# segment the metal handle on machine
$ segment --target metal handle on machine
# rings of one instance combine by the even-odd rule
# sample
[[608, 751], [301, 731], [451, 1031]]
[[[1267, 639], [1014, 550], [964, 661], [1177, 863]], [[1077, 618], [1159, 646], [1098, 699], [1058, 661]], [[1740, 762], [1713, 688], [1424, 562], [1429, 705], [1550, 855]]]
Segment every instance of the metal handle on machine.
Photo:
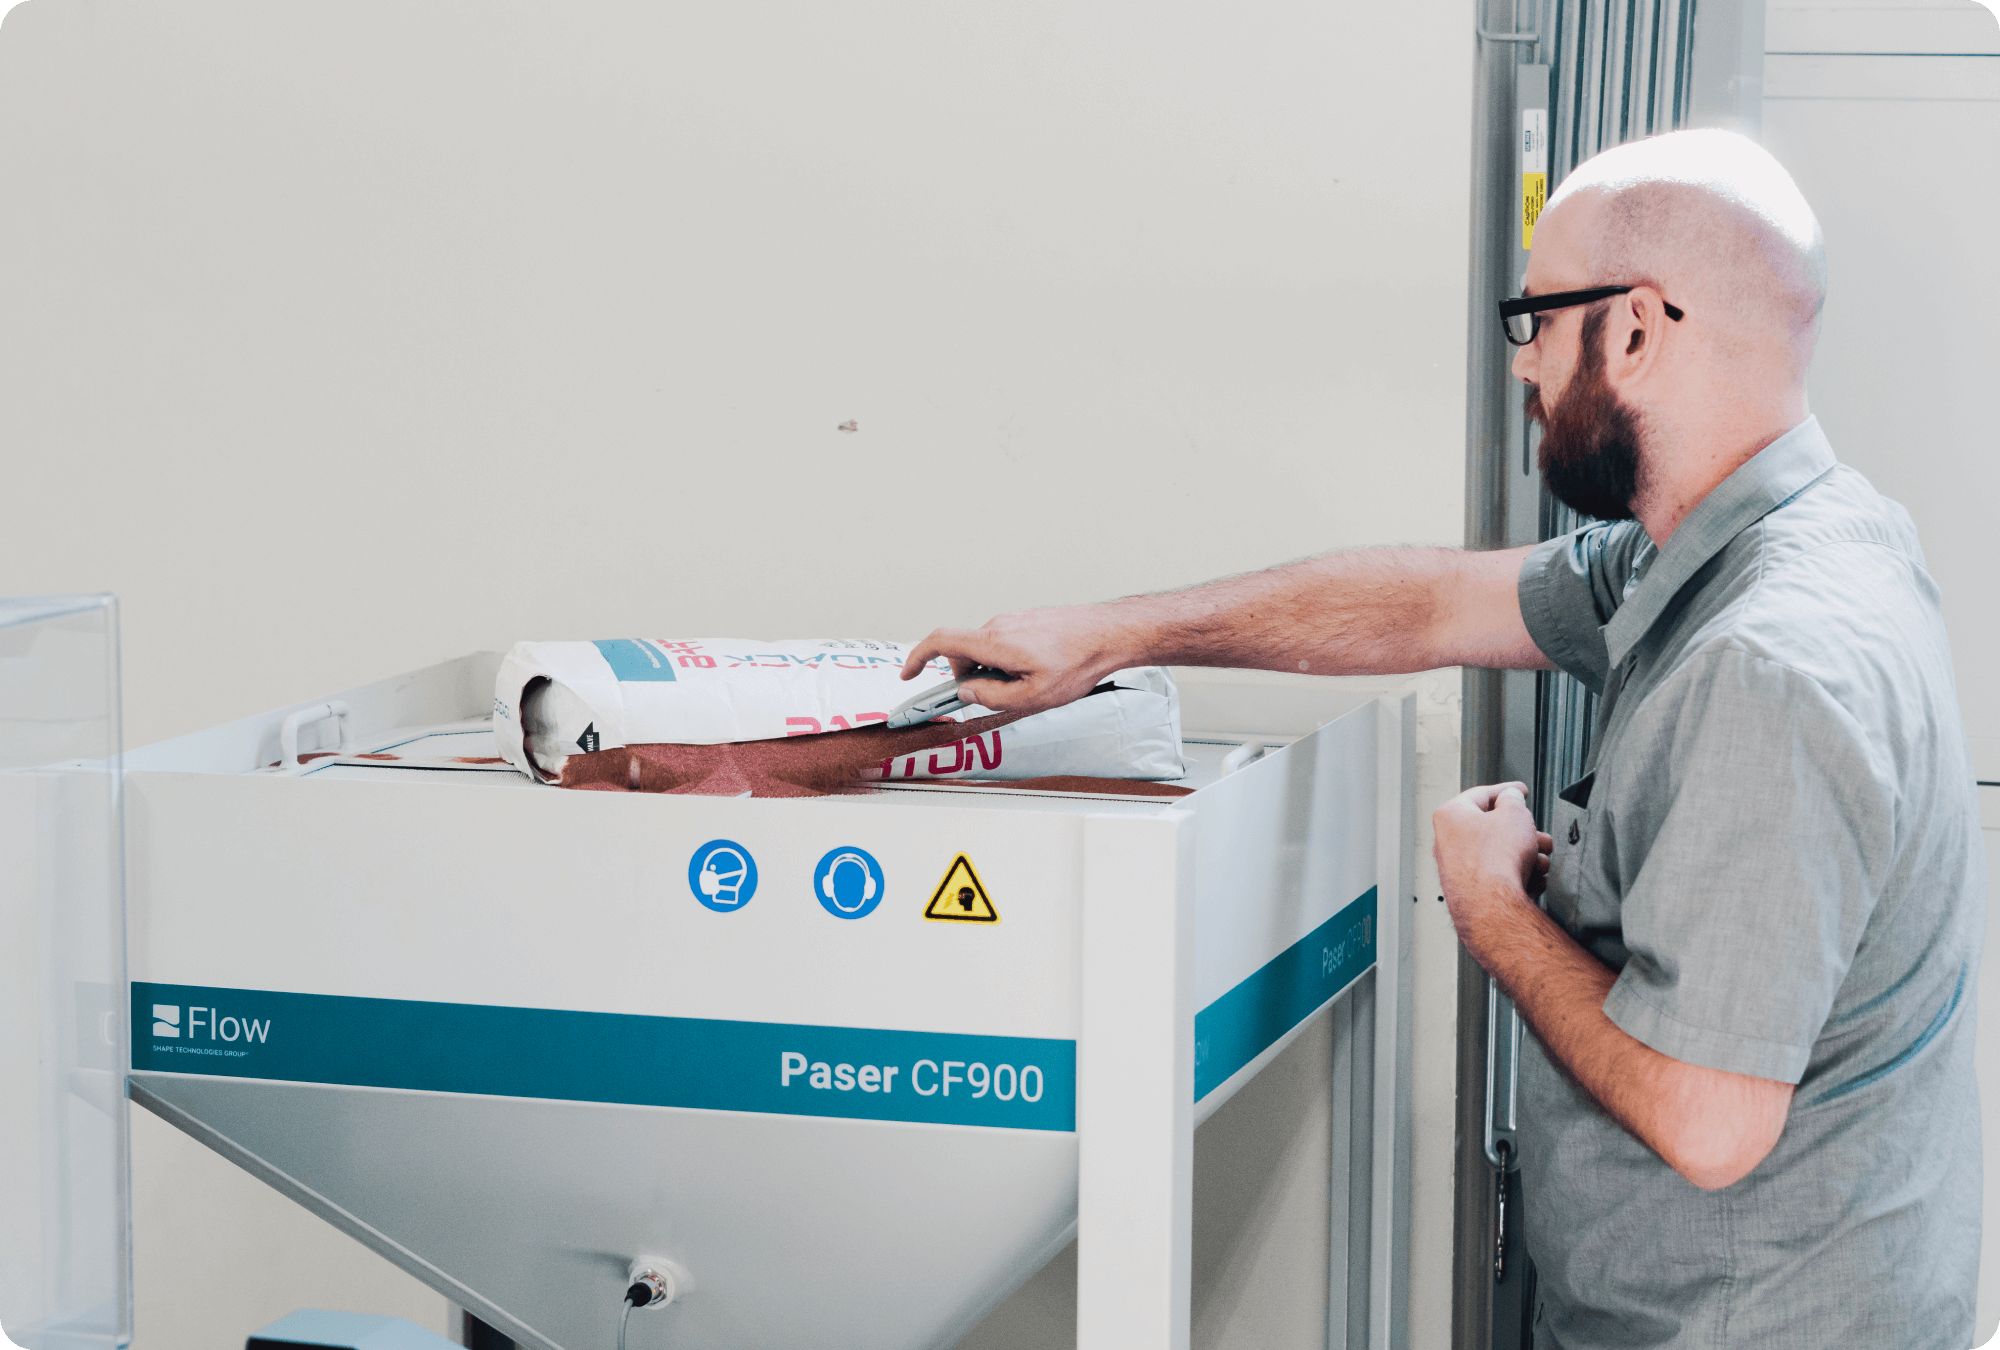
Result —
[[1510, 1000], [1501, 997], [1496, 982], [1489, 978], [1488, 989], [1486, 1100], [1483, 1149], [1494, 1172], [1495, 1215], [1493, 1274], [1496, 1284], [1504, 1282], [1506, 1269], [1508, 1174], [1519, 1167], [1516, 1137], [1519, 1077], [1518, 1066], [1522, 1023]]
[[1232, 750], [1223, 758], [1220, 768], [1220, 776], [1226, 776], [1244, 767], [1249, 763], [1262, 756], [1266, 748], [1263, 743], [1256, 741], [1249, 741]]
[[[1512, 1003], [1499, 995], [1497, 983], [1489, 978], [1488, 999], [1486, 1102], [1484, 1133], [1484, 1150], [1489, 1163], [1497, 1170], [1513, 1170], [1519, 1166], [1514, 1140], [1517, 1126], [1518, 1088], [1518, 1058], [1521, 1034], [1521, 1023]], [[1503, 1073], [1506, 1079], [1504, 1093], [1499, 1090], [1499, 1080]], [[1503, 1041], [1501, 1027], [1504, 1020], [1507, 1028]]]
[[326, 703], [298, 710], [286, 716], [280, 727], [281, 767], [288, 770], [299, 768], [298, 747], [299, 732], [302, 727], [331, 718], [339, 718], [341, 735], [340, 753], [351, 753], [355, 748], [354, 727], [349, 707], [343, 700], [331, 700]]

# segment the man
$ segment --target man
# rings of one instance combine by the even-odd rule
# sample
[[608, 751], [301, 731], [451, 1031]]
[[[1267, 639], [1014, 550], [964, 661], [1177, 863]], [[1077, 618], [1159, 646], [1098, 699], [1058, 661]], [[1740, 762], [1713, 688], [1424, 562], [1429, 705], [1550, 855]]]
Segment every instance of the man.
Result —
[[1810, 209], [1780, 165], [1749, 141], [1721, 132], [1682, 132], [1609, 150], [1572, 173], [1538, 222], [1524, 300], [1503, 306], [1551, 492], [1602, 523], [1536, 547], [1482, 554], [1403, 548], [1332, 555], [1167, 595], [1002, 616], [975, 630], [939, 630], [916, 650], [907, 674], [942, 652], [962, 675], [983, 664], [1015, 678], [970, 680], [966, 693], [992, 709], [1045, 708], [1082, 695], [1111, 669], [1156, 662], [1340, 673], [1396, 673], [1453, 665], [1567, 669], [1602, 696], [1591, 764], [1538, 833], [1517, 784], [1472, 789], [1435, 812], [1436, 859], [1459, 938], [1518, 1005], [1535, 1036], [1524, 1057], [1521, 1150], [1529, 1248], [1540, 1274], [1536, 1336], [1558, 1347], [1969, 1347], [1972, 1335], [1981, 1187], [1973, 1009], [1984, 883], [1975, 800], [1938, 600], [1906, 513], [1837, 461], [1807, 406], [1805, 384], [1824, 292], [1822, 239]]

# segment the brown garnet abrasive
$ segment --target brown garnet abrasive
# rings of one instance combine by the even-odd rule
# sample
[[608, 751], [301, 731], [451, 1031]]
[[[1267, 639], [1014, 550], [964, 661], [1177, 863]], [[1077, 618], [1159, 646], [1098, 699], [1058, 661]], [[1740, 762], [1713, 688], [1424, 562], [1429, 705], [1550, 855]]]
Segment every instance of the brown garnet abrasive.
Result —
[[724, 796], [801, 797], [833, 794], [861, 783], [864, 772], [886, 760], [947, 745], [1009, 725], [1027, 713], [997, 713], [960, 722], [936, 721], [898, 729], [873, 726], [778, 739], [711, 745], [645, 744], [568, 756], [564, 764], [559, 786], [578, 789]]

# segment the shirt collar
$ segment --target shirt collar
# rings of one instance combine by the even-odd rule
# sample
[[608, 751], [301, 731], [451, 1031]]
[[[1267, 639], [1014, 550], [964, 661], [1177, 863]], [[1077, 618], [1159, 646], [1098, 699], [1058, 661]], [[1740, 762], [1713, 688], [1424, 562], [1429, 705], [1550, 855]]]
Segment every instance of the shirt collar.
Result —
[[1791, 501], [1836, 466], [1837, 461], [1816, 417], [1810, 417], [1765, 447], [1718, 485], [1690, 512], [1656, 556], [1648, 558], [1648, 570], [1602, 630], [1611, 669], [1622, 664], [1690, 578], [1745, 529]]

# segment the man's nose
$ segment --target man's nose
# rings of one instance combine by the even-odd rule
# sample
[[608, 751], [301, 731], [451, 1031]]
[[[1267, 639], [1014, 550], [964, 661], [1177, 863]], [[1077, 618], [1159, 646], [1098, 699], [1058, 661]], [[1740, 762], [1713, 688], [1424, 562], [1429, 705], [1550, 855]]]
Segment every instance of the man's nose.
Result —
[[1526, 344], [1516, 348], [1510, 369], [1513, 377], [1524, 384], [1536, 384], [1535, 374], [1538, 363], [1537, 356], [1538, 341], [1531, 341]]

